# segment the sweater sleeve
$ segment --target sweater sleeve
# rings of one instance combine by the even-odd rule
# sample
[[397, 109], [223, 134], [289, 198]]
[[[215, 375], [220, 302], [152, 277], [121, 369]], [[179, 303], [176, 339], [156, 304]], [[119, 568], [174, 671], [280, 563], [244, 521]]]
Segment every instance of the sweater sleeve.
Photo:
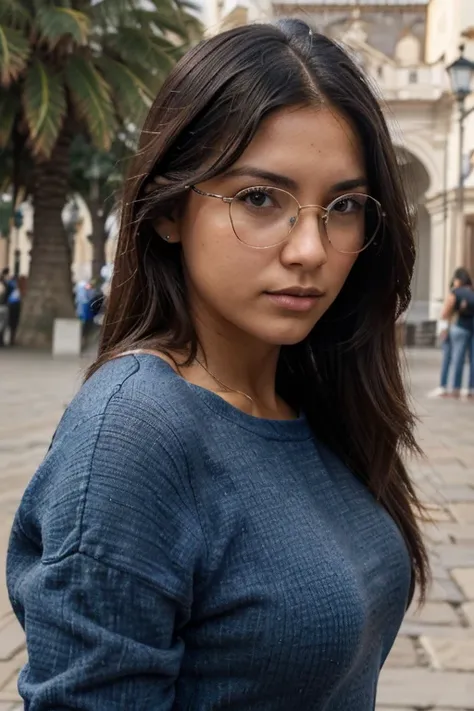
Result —
[[11, 603], [27, 635], [28, 663], [20, 675], [19, 689], [29, 711], [77, 710], [102, 711], [125, 709], [167, 711], [174, 705], [174, 691], [184, 649], [181, 632], [190, 616], [194, 575], [204, 554], [203, 540], [184, 455], [174, 433], [168, 429], [160, 408], [143, 397], [126, 397], [118, 391], [109, 400], [102, 411], [79, 423], [69, 416], [67, 427], [60, 427], [47, 456], [26, 491], [13, 525], [7, 564], [7, 575]]

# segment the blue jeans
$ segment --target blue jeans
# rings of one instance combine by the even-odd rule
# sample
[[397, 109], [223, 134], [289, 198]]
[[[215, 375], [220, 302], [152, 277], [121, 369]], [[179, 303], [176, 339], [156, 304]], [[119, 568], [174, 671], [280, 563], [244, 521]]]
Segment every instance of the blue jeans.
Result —
[[452, 366], [453, 374], [453, 390], [460, 390], [462, 386], [462, 379], [464, 367], [468, 353], [470, 357], [469, 389], [474, 391], [474, 338], [472, 332], [454, 324], [450, 326], [448, 337], [443, 344], [443, 359], [441, 373], [441, 387], [447, 388], [449, 372]]
[[470, 394], [474, 394], [474, 331], [471, 336], [470, 347], [470, 352], [469, 375], [469, 382], [468, 386]]

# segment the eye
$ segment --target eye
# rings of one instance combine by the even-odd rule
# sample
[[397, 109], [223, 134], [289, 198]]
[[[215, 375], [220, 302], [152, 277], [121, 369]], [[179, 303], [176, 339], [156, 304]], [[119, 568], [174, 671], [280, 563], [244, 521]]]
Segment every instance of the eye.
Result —
[[331, 210], [341, 214], [350, 214], [359, 212], [364, 209], [367, 200], [367, 196], [361, 194], [359, 195], [349, 195], [343, 196], [335, 202], [333, 204]]
[[275, 206], [275, 202], [272, 198], [270, 192], [262, 189], [263, 188], [256, 188], [243, 191], [236, 196], [239, 201], [250, 207], [258, 209], [266, 208]]

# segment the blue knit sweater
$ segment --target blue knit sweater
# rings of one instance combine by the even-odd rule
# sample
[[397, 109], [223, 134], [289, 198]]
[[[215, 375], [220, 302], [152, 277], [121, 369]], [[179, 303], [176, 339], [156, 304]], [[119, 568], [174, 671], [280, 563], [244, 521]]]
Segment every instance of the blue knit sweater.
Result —
[[263, 420], [244, 414], [218, 396], [181, 379], [162, 359], [149, 355], [130, 355], [103, 366], [84, 386], [63, 417], [48, 454], [27, 489], [14, 522], [8, 557], [8, 587], [15, 611], [27, 634], [29, 662], [21, 673], [19, 687], [28, 711], [75, 709], [86, 711], [369, 711], [374, 708], [378, 673], [393, 643], [406, 607], [411, 580], [407, 549], [394, 523], [361, 483], [315, 439], [304, 418], [292, 421]]

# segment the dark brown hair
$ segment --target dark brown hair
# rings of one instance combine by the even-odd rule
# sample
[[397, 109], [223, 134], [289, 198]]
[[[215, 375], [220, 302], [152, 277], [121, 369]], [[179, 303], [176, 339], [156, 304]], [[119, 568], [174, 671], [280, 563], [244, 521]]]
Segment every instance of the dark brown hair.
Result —
[[472, 279], [468, 270], [462, 267], [458, 267], [454, 272], [452, 279], [451, 286], [454, 282], [456, 280], [460, 281], [462, 286], [472, 286]]
[[411, 555], [413, 573], [423, 595], [428, 577], [428, 563], [417, 520], [421, 508], [402, 459], [403, 452], [419, 453], [413, 434], [415, 420], [407, 401], [395, 333], [395, 320], [408, 306], [415, 251], [410, 215], [386, 122], [373, 92], [358, 67], [340, 47], [299, 20], [283, 20], [274, 25], [260, 24], [233, 29], [200, 43], [183, 58], [165, 82], [150, 111], [143, 130], [138, 151], [125, 189], [115, 267], [98, 359], [90, 372], [122, 351], [143, 347], [184, 353], [190, 362], [196, 353], [197, 337], [188, 307], [179, 245], [167, 244], [156, 235], [152, 222], [158, 217], [180, 208], [186, 198], [186, 186], [210, 179], [235, 162], [252, 140], [262, 120], [274, 111], [291, 106], [329, 104], [349, 119], [361, 138], [372, 195], [380, 201], [386, 216], [383, 235], [359, 256], [339, 297], [302, 343], [282, 348], [277, 375], [278, 392], [305, 413], [317, 437], [337, 453], [389, 512], [401, 530]]

